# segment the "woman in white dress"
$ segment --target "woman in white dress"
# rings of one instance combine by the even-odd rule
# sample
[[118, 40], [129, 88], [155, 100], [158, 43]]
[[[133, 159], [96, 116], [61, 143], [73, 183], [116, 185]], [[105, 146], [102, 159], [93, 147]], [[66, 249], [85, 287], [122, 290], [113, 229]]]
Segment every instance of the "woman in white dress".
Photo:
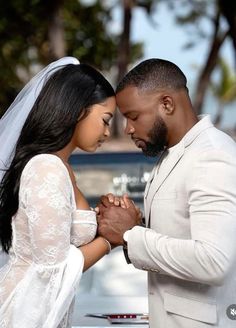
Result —
[[28, 83], [18, 96], [0, 121], [0, 173], [0, 239], [3, 250], [9, 254], [9, 260], [0, 270], [0, 328], [42, 328], [71, 327], [71, 317], [75, 292], [81, 277], [81, 273], [110, 251], [110, 243], [101, 237], [95, 237], [97, 225], [95, 212], [91, 211], [86, 200], [76, 185], [74, 174], [68, 162], [69, 155], [77, 148], [93, 153], [110, 135], [109, 124], [115, 109], [114, 91], [108, 81], [97, 71], [88, 65], [80, 64], [74, 57], [65, 57], [47, 67]]

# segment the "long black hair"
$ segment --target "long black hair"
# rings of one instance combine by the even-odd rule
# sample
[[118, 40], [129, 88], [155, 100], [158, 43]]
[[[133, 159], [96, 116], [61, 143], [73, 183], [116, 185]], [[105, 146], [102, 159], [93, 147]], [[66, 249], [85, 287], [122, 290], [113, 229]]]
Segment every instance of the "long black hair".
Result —
[[8, 253], [12, 243], [12, 217], [16, 214], [19, 204], [19, 191], [21, 174], [28, 161], [34, 156], [38, 154], [49, 153], [53, 153], [62, 149], [69, 143], [73, 135], [77, 122], [87, 116], [92, 105], [101, 103], [108, 98], [114, 95], [114, 91], [109, 83], [99, 72], [89, 65], [83, 64], [77, 65], [69, 64], [52, 74], [45, 84], [34, 104], [31, 111], [26, 120], [15, 148], [15, 153], [10, 166], [4, 174], [0, 187], [0, 240], [4, 251]]

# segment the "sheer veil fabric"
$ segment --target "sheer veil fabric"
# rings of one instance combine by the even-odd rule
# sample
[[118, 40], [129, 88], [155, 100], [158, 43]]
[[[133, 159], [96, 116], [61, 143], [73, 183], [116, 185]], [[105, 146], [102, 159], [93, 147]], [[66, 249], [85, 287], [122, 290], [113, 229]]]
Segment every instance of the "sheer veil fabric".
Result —
[[57, 70], [68, 64], [79, 64], [79, 62], [76, 58], [72, 57], [64, 57], [50, 64], [29, 81], [26, 85], [17, 96], [6, 112], [0, 120], [0, 182], [4, 174], [5, 170], [9, 165], [14, 154], [14, 150], [22, 128], [32, 108], [34, 103], [38, 96], [43, 86], [49, 77]]
[[[28, 82], [20, 92], [0, 120], [0, 184], [5, 172], [5, 171], [9, 166], [13, 157], [16, 144], [23, 126], [43, 86], [49, 77], [57, 70], [68, 64], [79, 64], [79, 62], [76, 58], [72, 57], [64, 57], [54, 62], [53, 62], [43, 69]], [[8, 258], [6, 254], [1, 251], [1, 245], [0, 248], [0, 268], [7, 262]]]
[[[70, 328], [71, 324], [73, 305], [76, 289], [80, 281], [83, 269], [84, 259], [82, 254], [78, 247], [92, 241], [96, 234], [96, 216], [94, 212], [77, 210], [72, 185], [69, 174], [64, 164], [57, 156], [48, 154], [41, 154], [33, 157], [26, 165], [21, 176], [19, 195], [19, 208], [12, 221], [13, 239], [8, 261], [0, 270], [0, 328]], [[43, 85], [50, 74], [64, 65], [71, 64], [79, 64], [77, 59], [70, 57], [65, 57], [51, 64], [35, 76], [23, 89], [0, 121], [0, 158], [1, 182], [3, 171], [10, 165], [18, 137], [26, 119]]]

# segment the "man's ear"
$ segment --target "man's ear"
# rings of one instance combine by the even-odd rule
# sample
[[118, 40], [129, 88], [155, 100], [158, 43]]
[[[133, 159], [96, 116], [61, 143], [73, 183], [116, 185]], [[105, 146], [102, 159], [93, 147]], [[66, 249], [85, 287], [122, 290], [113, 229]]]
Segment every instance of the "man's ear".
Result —
[[174, 103], [174, 102], [173, 98], [169, 95], [163, 95], [162, 99], [163, 109], [165, 114], [168, 115], [172, 115], [173, 113], [175, 108]]

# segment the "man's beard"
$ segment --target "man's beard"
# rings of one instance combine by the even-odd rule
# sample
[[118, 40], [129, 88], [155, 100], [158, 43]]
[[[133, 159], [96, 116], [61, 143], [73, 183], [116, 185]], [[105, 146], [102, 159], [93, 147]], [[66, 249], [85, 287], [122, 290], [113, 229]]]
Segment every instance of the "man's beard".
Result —
[[153, 157], [157, 156], [162, 152], [164, 151], [167, 145], [167, 140], [168, 130], [166, 125], [164, 121], [160, 116], [155, 122], [152, 128], [148, 134], [148, 136], [150, 141], [144, 143], [146, 145], [145, 149], [142, 149], [143, 153], [147, 156]]

